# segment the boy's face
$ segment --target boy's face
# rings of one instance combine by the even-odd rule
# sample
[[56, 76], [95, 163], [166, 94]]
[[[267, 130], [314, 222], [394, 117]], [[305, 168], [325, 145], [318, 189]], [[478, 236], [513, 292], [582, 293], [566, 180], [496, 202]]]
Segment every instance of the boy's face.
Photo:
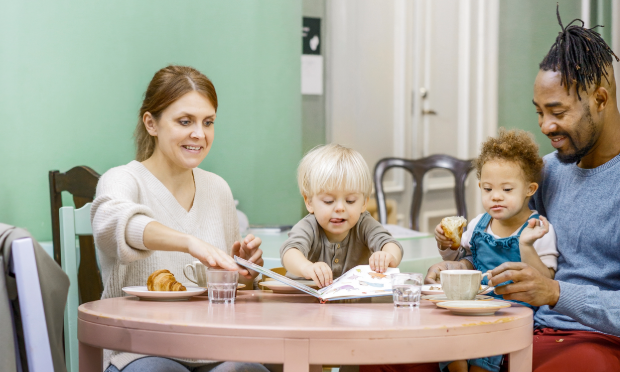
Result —
[[314, 214], [318, 222], [325, 232], [328, 239], [332, 242], [338, 242], [344, 240], [350, 229], [354, 227], [358, 221], [361, 215], [366, 209], [368, 198], [364, 198], [363, 193], [354, 193], [342, 191], [333, 191], [315, 195], [310, 198], [303, 196], [308, 212]]
[[536, 191], [538, 187], [537, 183], [529, 182], [525, 181], [524, 173], [519, 164], [512, 162], [496, 160], [492, 160], [485, 163], [482, 168], [479, 186], [481, 190], [483, 206], [486, 212], [490, 214], [492, 218], [499, 220], [506, 220], [517, 215], [525, 209], [529, 210], [527, 203], [529, 199]]

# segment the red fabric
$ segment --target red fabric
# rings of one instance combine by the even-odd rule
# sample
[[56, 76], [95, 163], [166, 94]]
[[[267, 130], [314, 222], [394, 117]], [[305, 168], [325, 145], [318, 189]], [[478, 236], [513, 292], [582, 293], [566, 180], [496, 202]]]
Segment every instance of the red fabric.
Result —
[[[534, 331], [533, 346], [533, 371], [538, 372], [582, 371], [613, 372], [620, 371], [620, 338], [595, 332], [581, 331], [563, 331], [546, 328]], [[438, 363], [427, 363], [423, 364], [411, 364], [389, 365], [360, 366], [360, 372], [435, 372], [439, 371]], [[508, 371], [508, 362], [506, 357], [500, 371]]]
[[565, 331], [546, 328], [534, 332], [533, 370], [537, 372], [578, 371], [620, 371], [620, 338], [595, 332], [581, 331]]

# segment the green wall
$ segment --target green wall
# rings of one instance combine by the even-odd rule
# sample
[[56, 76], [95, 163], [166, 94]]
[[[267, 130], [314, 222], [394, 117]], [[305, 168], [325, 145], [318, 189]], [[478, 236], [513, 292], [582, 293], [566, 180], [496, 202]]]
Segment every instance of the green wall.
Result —
[[[509, 128], [520, 128], [534, 133], [539, 144], [541, 156], [554, 151], [549, 139], [540, 132], [534, 107], [532, 103], [534, 81], [539, 69], [538, 65], [547, 53], [561, 29], [556, 19], [556, 6], [557, 0], [501, 0], [500, 5], [498, 109], [498, 126]], [[581, 0], [559, 0], [560, 13], [564, 27], [575, 18], [581, 18]]]
[[296, 166], [302, 154], [301, 132], [300, 60], [301, 2], [292, 0], [196, 1], [131, 0], [87, 1], [80, 0], [48, 1], [3, 0], [0, 13], [0, 222], [26, 227], [38, 240], [52, 240], [47, 171], [54, 169], [65, 171], [76, 165], [88, 165], [101, 174], [112, 167], [128, 163], [134, 156], [132, 137], [142, 96], [154, 72], [168, 64], [182, 64], [194, 66], [211, 78], [216, 86], [220, 103], [213, 148], [201, 167], [219, 174], [228, 182], [239, 205], [253, 223], [294, 223], [302, 212], [295, 180]]

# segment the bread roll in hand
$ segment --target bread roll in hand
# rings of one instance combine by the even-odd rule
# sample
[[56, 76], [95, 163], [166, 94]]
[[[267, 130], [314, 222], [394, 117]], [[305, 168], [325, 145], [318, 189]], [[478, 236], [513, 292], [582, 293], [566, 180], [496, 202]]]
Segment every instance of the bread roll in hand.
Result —
[[442, 219], [441, 224], [445, 236], [453, 242], [451, 248], [454, 249], [459, 248], [461, 243], [461, 239], [463, 232], [464, 227], [467, 225], [467, 220], [463, 217], [456, 216], [452, 217], [447, 217]]
[[150, 275], [147, 281], [147, 289], [150, 291], [186, 291], [186, 287], [176, 280], [173, 274], [168, 270], [157, 270]]

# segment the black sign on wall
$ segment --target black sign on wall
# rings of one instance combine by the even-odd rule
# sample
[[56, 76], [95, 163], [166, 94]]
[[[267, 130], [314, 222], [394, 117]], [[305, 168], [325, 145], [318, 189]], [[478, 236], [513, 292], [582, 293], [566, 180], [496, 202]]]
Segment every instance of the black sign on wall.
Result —
[[321, 22], [321, 18], [303, 17], [302, 40], [302, 54], [315, 55], [321, 55], [321, 41], [322, 43], [320, 32]]

